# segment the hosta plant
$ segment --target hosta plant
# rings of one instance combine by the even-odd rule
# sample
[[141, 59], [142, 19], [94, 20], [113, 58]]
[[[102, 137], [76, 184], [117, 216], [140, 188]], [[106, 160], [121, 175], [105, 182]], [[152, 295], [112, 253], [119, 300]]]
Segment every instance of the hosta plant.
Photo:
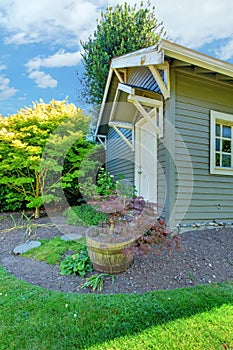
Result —
[[76, 254], [71, 255], [67, 255], [65, 259], [61, 262], [60, 267], [60, 271], [61, 275], [69, 275], [73, 274], [82, 276], [83, 278], [85, 276], [87, 272], [91, 272], [93, 269], [92, 264], [88, 255], [86, 245], [83, 245], [80, 251]]

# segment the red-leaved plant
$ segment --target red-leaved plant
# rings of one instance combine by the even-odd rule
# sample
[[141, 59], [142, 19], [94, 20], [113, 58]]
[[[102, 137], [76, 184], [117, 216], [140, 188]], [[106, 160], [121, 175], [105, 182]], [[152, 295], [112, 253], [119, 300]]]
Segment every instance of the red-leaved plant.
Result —
[[154, 246], [159, 244], [166, 247], [171, 253], [173, 248], [179, 248], [179, 236], [173, 234], [168, 228], [163, 218], [159, 217], [157, 204], [151, 203], [147, 203], [142, 197], [126, 198], [116, 192], [108, 196], [100, 197], [96, 200], [89, 202], [88, 204], [94, 205], [99, 211], [107, 213], [109, 219], [101, 225], [104, 229], [105, 232], [109, 232], [109, 235], [114, 235], [114, 240], [122, 241], [123, 236], [128, 237], [135, 237], [134, 243], [129, 247], [125, 249], [125, 254], [140, 255], [147, 254], [156, 247]]

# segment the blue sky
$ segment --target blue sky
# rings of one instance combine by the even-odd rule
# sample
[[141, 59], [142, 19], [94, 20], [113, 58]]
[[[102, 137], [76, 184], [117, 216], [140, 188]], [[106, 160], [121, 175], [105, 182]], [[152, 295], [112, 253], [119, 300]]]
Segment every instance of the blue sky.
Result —
[[[96, 20], [100, 15], [100, 11], [110, 5], [115, 5], [125, 1], [105, 0], [0, 0], [0, 114], [5, 116], [15, 113], [22, 107], [31, 105], [32, 101], [37, 101], [41, 98], [47, 103], [53, 98], [61, 100], [67, 97], [69, 102], [73, 102], [79, 107], [86, 109], [80, 96], [80, 87], [76, 72], [82, 70], [80, 40], [85, 41], [94, 31], [96, 24]], [[229, 0], [152, 0], [151, 3], [155, 5], [158, 18], [164, 23], [168, 39], [201, 52], [224, 60], [233, 63], [233, 2]], [[133, 5], [136, 1], [126, 1]]]

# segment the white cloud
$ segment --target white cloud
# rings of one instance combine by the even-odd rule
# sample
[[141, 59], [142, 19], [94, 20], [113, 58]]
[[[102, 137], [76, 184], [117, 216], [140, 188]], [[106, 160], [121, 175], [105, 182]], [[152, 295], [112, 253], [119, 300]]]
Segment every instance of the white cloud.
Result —
[[29, 74], [29, 78], [35, 81], [36, 85], [41, 88], [55, 88], [57, 85], [57, 81], [51, 77], [51, 75], [46, 74], [40, 70], [42, 68], [55, 68], [77, 66], [78, 62], [81, 60], [81, 56], [80, 51], [72, 52], [65, 52], [64, 50], [60, 50], [53, 55], [43, 58], [38, 56], [28, 61], [25, 65]]
[[[66, 47], [78, 46], [80, 40], [86, 40], [89, 35], [92, 34], [96, 25], [96, 19], [100, 14], [100, 9], [103, 9], [110, 5], [114, 6], [118, 3], [124, 3], [126, 0], [55, 0], [51, 1], [45, 0], [36, 1], [22, 0], [1, 0], [0, 5], [0, 27], [4, 28], [7, 33], [5, 39], [7, 43], [22, 44], [44, 42], [50, 42], [51, 45], [61, 43]], [[216, 39], [226, 39], [232, 37], [233, 9], [233, 2], [229, 0], [165, 0], [161, 1], [157, 0], [152, 0], [152, 5], [155, 5], [157, 14], [160, 21], [163, 21], [169, 37], [173, 40], [180, 43], [193, 48], [197, 48]], [[131, 5], [135, 5], [136, 0], [127, 0]]]
[[16, 99], [19, 101], [23, 101], [27, 99], [27, 92], [26, 94], [25, 92], [23, 96], [20, 96]]
[[[96, 26], [96, 20], [100, 15], [100, 10], [110, 6], [125, 2], [125, 0], [43, 0], [36, 1], [23, 0], [0, 0], [0, 25], [1, 35], [7, 44], [22, 45], [40, 43], [49, 45], [49, 49], [60, 47], [65, 48], [48, 57], [37, 56], [28, 61], [25, 65], [30, 79], [34, 80], [38, 87], [45, 88], [53, 88], [57, 86], [57, 81], [49, 74], [44, 73], [42, 68], [68, 67], [77, 66], [81, 59], [79, 48], [80, 40], [85, 41], [93, 32]], [[227, 0], [151, 0], [152, 5], [155, 5], [156, 11], [159, 21], [163, 21], [169, 39], [189, 47], [196, 49], [215, 40], [219, 40], [220, 50], [214, 54], [223, 59], [232, 58], [233, 46], [232, 34], [233, 12], [233, 1]], [[10, 86], [9, 79], [2, 77], [7, 88], [1, 89], [1, 96], [13, 96], [17, 91]], [[134, 0], [126, 0], [129, 4], [133, 5], [138, 2]], [[2, 65], [0, 71], [7, 67]], [[148, 1], [144, 0], [145, 6]]]
[[7, 69], [7, 66], [5, 65], [0, 65], [0, 71]]
[[46, 42], [57, 43], [61, 43], [67, 47], [71, 45], [78, 45], [80, 39], [85, 40], [89, 32], [94, 29], [96, 22], [95, 22], [97, 11], [98, 2], [82, 0], [77, 1], [73, 0], [42, 0], [38, 1], [20, 0], [1, 0], [0, 5], [0, 26], [4, 28], [7, 33], [5, 39], [6, 43], [21, 45], [21, 44]]
[[233, 40], [230, 40], [227, 44], [221, 47], [220, 50], [216, 51], [216, 55], [221, 59], [223, 60], [227, 60], [233, 57]]
[[[100, 10], [112, 5], [114, 6], [118, 3], [124, 3], [126, 0], [52, 0], [42, 0], [38, 1], [20, 0], [1, 0], [0, 5], [0, 27], [4, 28], [4, 32], [6, 32], [5, 41], [12, 44], [43, 43], [48, 42], [52, 45], [62, 44], [65, 48], [78, 47], [81, 38], [84, 42], [93, 32], [96, 25], [96, 18], [100, 16]], [[233, 2], [229, 0], [152, 0], [151, 2], [156, 8], [156, 13], [160, 21], [163, 21], [169, 38], [174, 41], [193, 48], [198, 48], [207, 43], [221, 39], [229, 40], [232, 36], [233, 10]], [[129, 4], [134, 5], [136, 0], [127, 0]]]
[[49, 56], [46, 58], [42, 58], [38, 56], [34, 58], [27, 62], [26, 66], [29, 71], [41, 68], [42, 67], [50, 68], [59, 67], [65, 67], [76, 66], [79, 62], [81, 60], [81, 56], [80, 51], [74, 52], [66, 52], [63, 50], [59, 50], [58, 52], [53, 55]]
[[10, 84], [10, 80], [6, 77], [2, 75], [0, 75], [0, 100], [6, 100], [15, 95], [17, 91], [17, 90], [9, 85]]
[[6, 44], [15, 44], [20, 45], [33, 43], [40, 42], [39, 36], [34, 33], [31, 33], [29, 34], [25, 32], [21, 32], [19, 33], [13, 34], [6, 36], [5, 41]]
[[157, 12], [160, 19], [164, 20], [164, 24], [168, 34], [173, 40], [181, 43], [186, 46], [194, 48], [200, 47], [204, 44], [209, 43], [214, 40], [228, 38], [232, 36], [233, 10], [233, 2], [228, 0], [183, 0], [167, 0], [157, 4]]
[[36, 71], [32, 71], [29, 75], [29, 78], [33, 80], [36, 84], [38, 87], [43, 88], [53, 88], [57, 87], [57, 80], [53, 79], [50, 75], [38, 70], [34, 70]]

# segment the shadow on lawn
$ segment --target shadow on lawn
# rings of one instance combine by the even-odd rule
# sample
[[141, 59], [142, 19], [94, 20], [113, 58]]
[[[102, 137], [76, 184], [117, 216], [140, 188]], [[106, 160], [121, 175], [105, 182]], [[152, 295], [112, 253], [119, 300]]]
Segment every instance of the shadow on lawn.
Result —
[[[233, 281], [223, 283], [208, 285], [204, 285], [196, 287], [165, 291], [152, 292], [141, 295], [130, 295], [100, 296], [92, 296], [94, 304], [98, 302], [98, 306], [101, 311], [101, 316], [103, 321], [101, 330], [92, 329], [95, 334], [96, 343], [90, 342], [89, 346], [102, 343], [123, 336], [134, 335], [150, 327], [163, 324], [181, 318], [188, 318], [198, 313], [207, 312], [215, 308], [219, 308], [224, 304], [233, 304]], [[87, 344], [79, 349], [86, 349]]]
[[[60, 293], [33, 286], [25, 282], [21, 282], [4, 270], [0, 264], [0, 271], [1, 289], [10, 288], [12, 295], [9, 304], [4, 304], [5, 312], [17, 313], [23, 306], [27, 300], [26, 308], [33, 311], [26, 321], [22, 320], [26, 328], [24, 335], [24, 326], [17, 323], [14, 317], [10, 320], [4, 320], [8, 337], [12, 326], [14, 330], [14, 339], [27, 338], [27, 345], [34, 341], [35, 349], [46, 349], [45, 335], [46, 333], [51, 349], [87, 349], [92, 346], [100, 347], [102, 343], [113, 340], [119, 337], [135, 335], [152, 326], [161, 325], [182, 318], [188, 318], [198, 313], [206, 312], [223, 305], [233, 303], [233, 281], [217, 284], [206, 285], [190, 288], [152, 292], [141, 295], [137, 294], [108, 295], [90, 294]], [[78, 313], [74, 323], [74, 309]], [[33, 336], [35, 325], [37, 330]], [[64, 309], [67, 304], [69, 309]]]

